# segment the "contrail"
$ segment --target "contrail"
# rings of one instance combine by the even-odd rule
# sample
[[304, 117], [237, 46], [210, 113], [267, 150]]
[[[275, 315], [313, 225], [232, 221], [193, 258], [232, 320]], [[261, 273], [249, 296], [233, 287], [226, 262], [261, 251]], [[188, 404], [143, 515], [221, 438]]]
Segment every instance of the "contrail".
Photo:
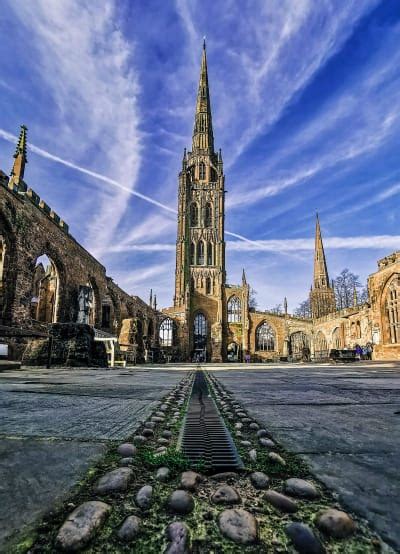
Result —
[[[110, 184], [129, 193], [130, 194], [173, 214], [177, 214], [177, 210], [166, 205], [148, 196], [134, 190], [132, 190], [115, 180], [103, 175], [78, 165], [52, 154], [47, 151], [40, 148], [31, 143], [28, 143], [30, 150], [40, 156], [51, 160], [82, 173], [90, 176], [94, 178]], [[0, 137], [9, 142], [16, 143], [18, 137], [0, 128]], [[225, 231], [226, 234], [237, 238], [243, 241], [255, 244], [257, 243], [241, 235], [227, 231]]]

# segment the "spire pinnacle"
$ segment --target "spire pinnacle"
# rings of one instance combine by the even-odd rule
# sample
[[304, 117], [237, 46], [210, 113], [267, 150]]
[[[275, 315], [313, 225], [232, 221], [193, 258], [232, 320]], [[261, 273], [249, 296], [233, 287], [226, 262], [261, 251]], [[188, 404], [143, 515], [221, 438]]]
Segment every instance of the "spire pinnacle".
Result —
[[149, 304], [152, 308], [153, 298], [153, 293], [152, 289], [150, 289]]
[[242, 285], [246, 285], [247, 283], [246, 276], [244, 268], [243, 267], [242, 274]]
[[314, 260], [314, 288], [324, 288], [329, 287], [330, 284], [329, 279], [326, 261], [323, 244], [319, 218], [318, 213], [316, 215], [315, 247]]
[[210, 153], [214, 153], [214, 144], [212, 122], [211, 107], [209, 89], [208, 77], [207, 60], [205, 38], [203, 44], [202, 54], [200, 75], [197, 99], [196, 105], [194, 131], [193, 132], [193, 142], [192, 147], [193, 151], [204, 150]]
[[14, 156], [14, 161], [12, 170], [10, 176], [9, 186], [12, 188], [15, 185], [19, 185], [20, 181], [22, 181], [24, 176], [25, 166], [27, 162], [27, 128], [25, 125], [21, 125], [21, 128]]

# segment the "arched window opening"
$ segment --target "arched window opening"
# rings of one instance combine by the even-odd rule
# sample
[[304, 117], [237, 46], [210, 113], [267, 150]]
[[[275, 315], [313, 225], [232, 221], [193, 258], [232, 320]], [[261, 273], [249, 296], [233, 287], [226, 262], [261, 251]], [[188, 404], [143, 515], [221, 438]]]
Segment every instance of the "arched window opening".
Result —
[[165, 318], [161, 323], [159, 332], [160, 344], [161, 347], [169, 347], [173, 345], [173, 322], [171, 318]]
[[154, 334], [154, 326], [153, 321], [151, 318], [148, 323], [148, 330], [147, 335], [149, 339], [152, 339]]
[[205, 227], [211, 227], [212, 225], [212, 204], [208, 202], [205, 207]]
[[270, 325], [266, 321], [257, 328], [256, 335], [256, 349], [263, 351], [275, 351], [275, 334], [273, 330]]
[[190, 248], [190, 261], [191, 265], [195, 265], [196, 262], [195, 257], [195, 245], [192, 241]]
[[213, 245], [212, 243], [208, 243], [207, 246], [207, 265], [211, 266], [212, 264], [213, 266]]
[[205, 351], [207, 344], [207, 330], [208, 332], [207, 319], [203, 313], [197, 313], [194, 319], [194, 336], [193, 334], [194, 342], [194, 349], [198, 351]]
[[198, 226], [199, 220], [199, 213], [198, 204], [195, 202], [194, 201], [191, 205], [190, 210], [190, 223], [192, 227], [194, 226]]
[[340, 328], [338, 327], [336, 328], [335, 328], [332, 334], [332, 348], [335, 349], [340, 349], [342, 348], [342, 344], [340, 332]]
[[355, 335], [357, 339], [360, 339], [361, 337], [361, 325], [360, 321], [357, 321], [356, 324], [356, 328]]
[[327, 341], [325, 335], [320, 331], [319, 330], [315, 338], [314, 349], [314, 355], [315, 359], [323, 359], [328, 358], [329, 353], [328, 350]]
[[298, 331], [290, 335], [289, 346], [289, 352], [293, 360], [299, 360], [303, 359], [308, 360], [310, 352], [309, 349], [309, 340], [307, 335], [302, 331]]
[[199, 180], [205, 180], [206, 178], [206, 166], [204, 162], [200, 162], [199, 167]]
[[56, 317], [58, 298], [59, 280], [57, 270], [54, 263], [46, 255], [42, 255], [37, 259], [33, 276], [31, 304], [31, 318], [44, 323], [52, 323], [56, 321]]
[[198, 243], [197, 254], [197, 265], [204, 265], [204, 243], [205, 242], [201, 241]]
[[91, 325], [95, 325], [96, 320], [95, 297], [95, 293], [92, 285], [90, 281], [89, 281], [84, 285], [79, 286], [78, 302], [79, 308], [77, 322], [86, 324]]
[[241, 303], [240, 299], [236, 296], [233, 296], [229, 299], [228, 304], [228, 322], [231, 323], [240, 323], [241, 321]]
[[396, 275], [388, 287], [386, 302], [386, 309], [387, 323], [389, 330], [389, 340], [391, 344], [395, 344], [400, 343], [400, 275]]
[[212, 182], [216, 182], [217, 180], [217, 175], [216, 171], [212, 166], [210, 169], [210, 181]]
[[4, 239], [0, 234], [0, 318], [2, 317], [4, 308], [5, 285], [4, 282], [5, 266], [6, 248], [6, 244]]
[[208, 277], [206, 279], [206, 293], [207, 295], [211, 294], [211, 279], [212, 278]]

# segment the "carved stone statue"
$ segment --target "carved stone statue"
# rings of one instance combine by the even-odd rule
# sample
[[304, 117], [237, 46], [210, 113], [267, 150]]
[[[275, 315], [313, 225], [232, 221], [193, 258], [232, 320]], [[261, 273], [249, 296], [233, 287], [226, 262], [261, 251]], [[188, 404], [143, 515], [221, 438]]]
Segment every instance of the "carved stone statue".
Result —
[[90, 287], [81, 285], [79, 288], [79, 292], [78, 299], [79, 309], [77, 319], [77, 323], [81, 323], [88, 324], [90, 323], [90, 314], [93, 307], [93, 289]]

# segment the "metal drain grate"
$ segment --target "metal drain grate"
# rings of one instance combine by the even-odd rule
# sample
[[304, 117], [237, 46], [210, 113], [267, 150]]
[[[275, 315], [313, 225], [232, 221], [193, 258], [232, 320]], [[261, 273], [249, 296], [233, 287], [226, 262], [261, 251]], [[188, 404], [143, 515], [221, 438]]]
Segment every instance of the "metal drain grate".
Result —
[[243, 464], [238, 454], [231, 436], [220, 415], [213, 399], [210, 395], [207, 382], [203, 371], [197, 369], [193, 385], [191, 397], [188, 404], [181, 445], [182, 450], [193, 464], [202, 460], [205, 464], [207, 470], [226, 471], [242, 468]]

